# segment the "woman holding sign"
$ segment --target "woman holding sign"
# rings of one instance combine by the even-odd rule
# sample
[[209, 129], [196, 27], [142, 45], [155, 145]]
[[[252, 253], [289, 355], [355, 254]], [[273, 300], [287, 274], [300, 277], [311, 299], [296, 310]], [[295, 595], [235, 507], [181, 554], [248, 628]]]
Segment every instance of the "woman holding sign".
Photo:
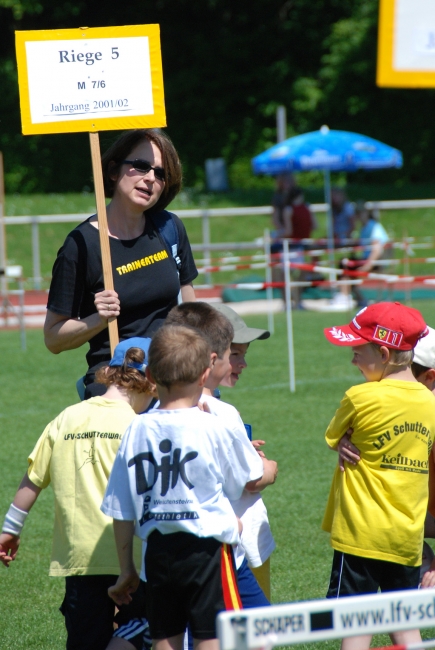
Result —
[[182, 172], [178, 155], [170, 139], [158, 129], [139, 129], [124, 133], [102, 157], [102, 168], [106, 197], [111, 199], [107, 207], [107, 216], [115, 291], [104, 290], [97, 216], [92, 216], [72, 231], [59, 251], [54, 266], [48, 301], [44, 332], [46, 347], [55, 354], [89, 343], [89, 350], [86, 356], [89, 368], [85, 377], [86, 397], [100, 393], [98, 384], [94, 384], [94, 372], [111, 358], [107, 324], [110, 319], [117, 318], [120, 339], [151, 336], [161, 326], [169, 311], [176, 304], [180, 287], [183, 301], [195, 300], [192, 282], [198, 275], [184, 226], [179, 218], [164, 210], [181, 189]]

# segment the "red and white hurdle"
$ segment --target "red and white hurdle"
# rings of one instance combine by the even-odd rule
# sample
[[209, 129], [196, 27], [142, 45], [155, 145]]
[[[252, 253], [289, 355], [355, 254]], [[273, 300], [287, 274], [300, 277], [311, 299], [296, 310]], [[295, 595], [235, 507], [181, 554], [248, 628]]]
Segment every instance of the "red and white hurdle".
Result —
[[[264, 269], [266, 274], [266, 282], [242, 283], [233, 283], [222, 285], [213, 285], [244, 289], [261, 290], [266, 289], [269, 307], [268, 314], [269, 329], [273, 333], [273, 311], [271, 307], [272, 291], [274, 287], [284, 289], [287, 325], [289, 369], [289, 383], [290, 391], [294, 393], [296, 384], [295, 379], [294, 352], [291, 295], [292, 288], [313, 286], [318, 287], [328, 287], [336, 289], [343, 285], [363, 284], [367, 281], [383, 282], [389, 285], [400, 283], [409, 287], [411, 284], [430, 285], [435, 285], [435, 275], [416, 276], [355, 270], [338, 268], [317, 263], [311, 264], [294, 261], [294, 258], [299, 256], [300, 252], [290, 250], [290, 240], [283, 240], [283, 252], [278, 254], [270, 254], [270, 241], [265, 233], [265, 253], [252, 256], [225, 256], [215, 259], [219, 263], [215, 265], [206, 264], [198, 269], [199, 273], [205, 275], [218, 272], [231, 272], [243, 270], [255, 270]], [[329, 279], [295, 281], [290, 279], [290, 269], [297, 269], [329, 276]], [[271, 269], [278, 266], [284, 270], [284, 282], [272, 282]], [[426, 263], [431, 264], [435, 263], [435, 257], [419, 258], [413, 257], [412, 262]], [[404, 260], [382, 260], [379, 265], [404, 263]], [[400, 247], [408, 246], [407, 255], [412, 254], [408, 242], [400, 242]], [[408, 265], [411, 260], [407, 256], [406, 261]], [[325, 253], [325, 248], [318, 252]]]

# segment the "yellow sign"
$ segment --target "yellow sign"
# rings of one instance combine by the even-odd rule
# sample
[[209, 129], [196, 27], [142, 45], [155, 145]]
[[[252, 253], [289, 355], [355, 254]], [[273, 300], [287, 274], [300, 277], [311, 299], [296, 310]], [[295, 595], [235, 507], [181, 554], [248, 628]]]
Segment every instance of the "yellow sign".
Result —
[[377, 86], [387, 87], [430, 88], [435, 87], [435, 3], [431, 0], [380, 0], [377, 71]]
[[74, 132], [92, 132], [166, 126], [159, 25], [137, 25], [105, 28], [83, 28], [60, 30], [16, 31], [16, 47], [22, 126], [23, 135]]

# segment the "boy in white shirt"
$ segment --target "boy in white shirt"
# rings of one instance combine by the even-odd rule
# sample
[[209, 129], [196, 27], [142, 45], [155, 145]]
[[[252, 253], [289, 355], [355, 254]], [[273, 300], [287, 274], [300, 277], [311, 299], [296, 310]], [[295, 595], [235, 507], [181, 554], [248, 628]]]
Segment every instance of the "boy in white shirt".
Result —
[[193, 328], [165, 326], [156, 333], [150, 347], [148, 371], [157, 385], [160, 401], [159, 408], [135, 419], [124, 435], [109, 481], [102, 507], [104, 513], [114, 518], [114, 529], [121, 569], [120, 578], [110, 592], [117, 604], [127, 603], [139, 582], [132, 558], [132, 542], [135, 531], [147, 544], [145, 559], [147, 599], [147, 614], [154, 646], [158, 650], [181, 650], [185, 628], [189, 622], [198, 650], [218, 650], [214, 618], [220, 610], [241, 608], [234, 573], [231, 545], [239, 542], [239, 524], [229, 501], [240, 497], [244, 489], [257, 490], [264, 473], [263, 462], [247, 439], [236, 435], [231, 429], [197, 407], [205, 383], [210, 372], [210, 348], [205, 338]]
[[[242, 320], [232, 317], [230, 321], [228, 315], [238, 316], [230, 308], [219, 305], [217, 309], [204, 302], [197, 301], [183, 303], [172, 309], [167, 318], [166, 323], [195, 327], [206, 337], [210, 344], [212, 352], [212, 368], [205, 384], [201, 400], [206, 403], [211, 414], [218, 416], [242, 438], [247, 438], [246, 430], [238, 412], [233, 406], [214, 397], [214, 392], [230, 376], [231, 366], [228, 360], [234, 339], [240, 340], [241, 329], [246, 336], [247, 327]], [[240, 499], [231, 501], [236, 514], [241, 520], [243, 524], [241, 543], [235, 550], [235, 556], [241, 600], [244, 608], [269, 605], [270, 595], [270, 584], [266, 581], [267, 594], [263, 589], [264, 580], [261, 584], [254, 576], [252, 568], [261, 566], [276, 547], [270, 529], [266, 509], [258, 491], [254, 493], [245, 490]], [[264, 458], [265, 464], [269, 471], [263, 478], [259, 490], [274, 482], [277, 472], [277, 462]], [[248, 333], [248, 338], [266, 338], [270, 334], [264, 330], [251, 329]], [[260, 447], [265, 441], [253, 441], [255, 448]]]
[[[270, 527], [266, 508], [260, 494], [244, 494], [235, 507], [235, 511], [242, 519], [244, 526], [242, 533], [242, 544], [249, 567], [265, 595], [270, 600], [271, 594], [270, 571], [270, 556], [275, 548], [275, 544]], [[270, 338], [270, 332], [263, 329], [248, 327], [244, 320], [227, 304], [219, 303], [212, 307], [228, 318], [234, 328], [234, 333], [231, 345], [230, 363], [231, 371], [221, 382], [220, 386], [234, 387], [239, 380], [243, 370], [247, 367], [246, 356], [250, 344], [256, 340], [264, 340]], [[254, 444], [258, 448], [266, 442], [262, 440], [255, 440]], [[241, 590], [242, 602], [244, 600]], [[239, 511], [242, 506], [243, 512]]]

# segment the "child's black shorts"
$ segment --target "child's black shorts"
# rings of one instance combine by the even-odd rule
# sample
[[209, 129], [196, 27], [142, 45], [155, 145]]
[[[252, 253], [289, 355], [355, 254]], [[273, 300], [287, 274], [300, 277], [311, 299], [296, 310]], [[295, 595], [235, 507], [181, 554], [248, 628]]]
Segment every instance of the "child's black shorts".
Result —
[[327, 598], [377, 593], [379, 589], [384, 592], [417, 588], [420, 581], [420, 567], [412, 567], [386, 561], [355, 556], [334, 550], [330, 582], [327, 594]]
[[201, 538], [185, 532], [163, 535], [155, 530], [148, 538], [145, 560], [147, 599], [147, 613], [152, 639], [164, 639], [183, 633], [189, 623], [194, 638], [202, 640], [216, 638], [216, 616], [221, 611], [241, 608], [233, 557], [231, 546], [222, 543], [213, 538]]
[[[148, 624], [145, 618], [145, 592], [140, 588], [132, 594], [132, 600], [129, 604], [121, 606], [115, 617], [115, 603], [108, 595], [108, 588], [114, 585], [117, 579], [117, 575], [81, 575], [66, 577], [66, 583], [65, 596], [60, 610], [64, 616], [67, 633], [66, 650], [105, 650], [108, 644], [113, 636], [124, 638], [137, 648], [151, 647], [151, 641], [148, 637]], [[118, 631], [114, 632], [113, 626], [114, 620], [119, 626]], [[131, 626], [127, 625], [132, 621]]]
[[60, 609], [65, 618], [65, 624], [67, 632], [67, 639], [66, 646], [67, 650], [105, 650], [113, 634], [113, 622], [115, 611], [114, 603], [108, 595], [107, 591], [109, 587], [115, 584], [117, 579], [117, 575], [81, 575], [77, 576], [66, 576], [65, 583], [65, 596]]

